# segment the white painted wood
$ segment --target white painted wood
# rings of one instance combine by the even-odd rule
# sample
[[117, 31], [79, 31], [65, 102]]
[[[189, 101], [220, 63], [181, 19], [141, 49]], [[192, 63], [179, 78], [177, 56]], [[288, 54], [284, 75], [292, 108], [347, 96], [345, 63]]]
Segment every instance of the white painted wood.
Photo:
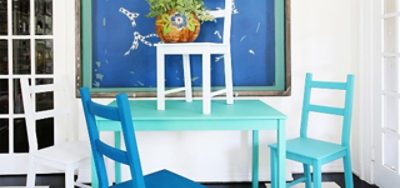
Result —
[[211, 93], [211, 97], [213, 97], [221, 95], [226, 94], [226, 89], [224, 89], [220, 90], [214, 91]]
[[[399, 105], [394, 105], [390, 103], [385, 103], [384, 97], [392, 97], [394, 102], [398, 102], [399, 94], [396, 92], [384, 90], [383, 85], [387, 85], [386, 82], [391, 81], [394, 81], [385, 79], [382, 69], [385, 62], [384, 58], [396, 58], [400, 57], [399, 53], [392, 51], [399, 48], [400, 44], [396, 37], [398, 37], [385, 30], [388, 28], [397, 27], [397, 22], [384, 22], [384, 20], [391, 19], [397, 19], [397, 13], [390, 13], [384, 14], [382, 6], [382, 2], [376, 1], [372, 1], [373, 5], [374, 5], [372, 11], [374, 16], [373, 19], [374, 33], [371, 35], [374, 42], [374, 62], [372, 74], [374, 76], [373, 91], [373, 125], [373, 137], [374, 147], [372, 153], [374, 157], [373, 176], [374, 183], [380, 187], [385, 188], [400, 187], [400, 144], [400, 135], [398, 131], [390, 130], [393, 126], [387, 123], [393, 122], [397, 122], [397, 130], [399, 129], [398, 119], [398, 115], [388, 116], [388, 113], [392, 113], [399, 110]], [[390, 42], [390, 49], [386, 49], [388, 42]], [[394, 77], [391, 79], [399, 79], [399, 77]], [[386, 24], [395, 24], [390, 26]], [[396, 80], [398, 83], [400, 80]]]
[[35, 185], [36, 175], [35, 173], [36, 169], [36, 165], [34, 161], [34, 159], [32, 156], [29, 160], [29, 168], [27, 176], [27, 187], [34, 187]]
[[385, 13], [383, 17], [385, 19], [387, 19], [395, 17], [399, 17], [400, 16], [400, 12], [388, 12], [390, 13]]
[[383, 56], [386, 57], [394, 57], [395, 58], [396, 57], [400, 57], [400, 53], [383, 53]]
[[[322, 188], [340, 188], [340, 186], [334, 182], [323, 182], [322, 184]], [[307, 187], [305, 185], [305, 183], [299, 183], [301, 184], [297, 184], [291, 187], [292, 188], [303, 188]], [[271, 185], [270, 184], [266, 184], [264, 185], [268, 188], [271, 188]]]
[[161, 49], [157, 47], [156, 51], [157, 51], [157, 93], [157, 109], [160, 110], [165, 110], [165, 61], [164, 63], [165, 59], [164, 54]]
[[233, 81], [232, 68], [231, 53], [230, 48], [224, 56], [224, 60], [225, 62], [224, 66], [225, 76], [226, 93], [227, 100], [227, 104], [232, 104], [234, 103], [233, 92]]
[[385, 96], [389, 96], [393, 97], [400, 98], [400, 93], [395, 92], [391, 91], [382, 91], [381, 94]]
[[211, 112], [211, 58], [210, 53], [206, 53], [201, 57], [203, 58], [202, 67], [202, 72], [203, 72], [202, 76], [203, 94], [202, 98], [203, 102], [203, 114], [210, 114]]
[[[15, 87], [14, 80], [24, 77], [31, 78], [38, 78], [42, 79], [47, 78], [52, 79], [55, 83], [60, 78], [59, 73], [56, 77], [57, 70], [61, 68], [63, 72], [65, 72], [66, 60], [68, 56], [65, 52], [67, 51], [65, 45], [66, 37], [63, 25], [65, 24], [66, 17], [64, 4], [70, 1], [52, 1], [53, 5], [53, 35], [36, 35], [35, 30], [35, 17], [33, 16], [36, 12], [32, 9], [35, 5], [35, 0], [29, 0], [30, 4], [30, 35], [14, 35], [12, 31], [13, 20], [12, 16], [13, 10], [13, 0], [7, 0], [8, 4], [8, 13], [7, 17], [8, 21], [7, 23], [8, 33], [6, 36], [0, 36], [0, 40], [8, 40], [8, 60], [9, 64], [8, 69], [9, 75], [0, 75], [0, 79], [7, 79], [9, 84], [9, 114], [1, 115], [1, 118], [9, 121], [9, 154], [0, 154], [1, 167], [0, 172], [1, 175], [6, 174], [12, 175], [23, 174], [27, 174], [29, 163], [28, 164], [29, 158], [28, 153], [14, 153], [14, 120], [17, 119], [25, 118], [25, 114], [14, 114], [14, 110], [15, 98], [13, 97], [15, 93]], [[38, 39], [46, 39], [53, 40], [53, 62], [54, 74], [36, 75], [35, 63], [36, 59], [34, 52], [36, 51], [35, 41]], [[20, 39], [30, 40], [30, 47], [31, 59], [30, 58], [31, 73], [24, 75], [19, 75], [13, 74], [13, 60], [14, 56], [13, 52], [13, 40], [22, 40]], [[55, 142], [64, 137], [65, 131], [59, 131], [60, 127], [65, 127], [59, 124], [54, 127], [54, 132]], [[53, 172], [46, 168], [38, 167], [37, 172], [42, 173]], [[54, 97], [54, 101], [55, 109], [58, 105], [56, 99], [58, 96], [56, 91]], [[59, 121], [59, 117], [54, 117], [54, 121]], [[69, 66], [71, 61], [67, 61]], [[75, 40], [69, 40], [73, 42]]]
[[190, 60], [190, 55], [186, 54], [183, 54], [183, 65], [184, 73], [185, 91], [185, 97], [187, 102], [192, 102], [192, 84], [191, 77]]
[[225, 17], [226, 13], [225, 14], [225, 10], [211, 10], [213, 11], [208, 11], [210, 15], [211, 14], [214, 18], [221, 18]]
[[184, 87], [179, 87], [181, 88], [176, 88], [168, 90], [165, 90], [165, 95], [167, 95], [180, 92], [185, 91], [186, 91], [186, 88]]
[[30, 89], [32, 89], [34, 90], [30, 92], [38, 93], [42, 93], [50, 91], [54, 91], [55, 88], [53, 84], [48, 84], [44, 85], [38, 85]]
[[56, 144], [52, 146], [39, 150], [36, 135], [36, 121], [45, 118], [54, 117], [56, 111], [52, 110], [37, 112], [36, 113], [34, 105], [34, 97], [37, 92], [54, 92], [54, 88], [53, 85], [41, 85], [39, 89], [29, 85], [28, 78], [21, 78], [20, 80], [23, 100], [23, 104], [26, 115], [26, 120], [28, 137], [30, 161], [28, 178], [27, 181], [27, 187], [30, 188], [34, 187], [35, 181], [35, 172], [36, 166], [44, 166], [53, 168], [59, 170], [63, 170], [65, 173], [65, 184], [67, 188], [74, 188], [74, 172], [80, 167], [90, 164], [90, 148], [88, 143], [79, 141], [67, 142], [60, 144]]
[[227, 104], [234, 104], [233, 88], [230, 44], [231, 34], [231, 19], [233, 4], [232, 0], [225, 0], [225, 9], [209, 11], [215, 18], [224, 18], [224, 27], [222, 43], [206, 42], [173, 43], [164, 43], [156, 44], [157, 54], [157, 110], [165, 110], [165, 95], [170, 93], [165, 93], [165, 83], [163, 79], [165, 79], [165, 68], [164, 55], [182, 55], [183, 57], [184, 80], [185, 90], [185, 97], [187, 102], [191, 102], [192, 100], [191, 78], [190, 71], [190, 62], [189, 55], [203, 55], [203, 68], [202, 72], [203, 82], [203, 98], [203, 114], [209, 114], [211, 107], [209, 104], [212, 97], [217, 95], [211, 94], [211, 82], [206, 78], [210, 76], [211, 72], [210, 65], [206, 65], [211, 61], [209, 56], [212, 54], [225, 54], [224, 62], [225, 66], [224, 70]]
[[65, 187], [68, 188], [74, 188], [74, 169], [73, 169], [69, 167], [67, 167], [65, 171]]

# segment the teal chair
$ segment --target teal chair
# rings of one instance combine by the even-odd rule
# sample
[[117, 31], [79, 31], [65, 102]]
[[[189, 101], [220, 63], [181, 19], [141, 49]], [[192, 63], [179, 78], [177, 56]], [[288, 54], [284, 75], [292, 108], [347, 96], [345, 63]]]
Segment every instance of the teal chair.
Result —
[[[127, 95], [125, 94], [120, 94], [116, 97], [118, 107], [113, 107], [105, 106], [92, 102], [88, 88], [83, 88], [80, 90], [81, 94], [83, 107], [89, 135], [93, 157], [99, 181], [100, 188], [107, 188], [109, 184], [104, 159], [106, 157], [128, 166], [133, 180], [126, 181], [110, 187], [115, 188], [206, 188], [203, 186], [190, 180], [166, 170], [163, 170], [144, 176], [143, 177], [139, 156], [137, 145], [135, 137], [130, 107]], [[99, 133], [96, 123], [95, 117], [100, 117], [121, 122], [122, 132], [126, 147], [126, 151], [114, 148], [106, 144], [100, 140]]]
[[[345, 175], [345, 188], [353, 188], [353, 182], [350, 149], [350, 133], [353, 95], [354, 75], [347, 75], [347, 82], [325, 82], [312, 80], [312, 74], [307, 73], [305, 81], [305, 87], [301, 123], [301, 133], [299, 138], [288, 140], [287, 145], [286, 154], [288, 159], [303, 163], [304, 172], [304, 176], [287, 184], [287, 188], [302, 182], [305, 182], [307, 188], [321, 188], [322, 179], [321, 170], [321, 166], [328, 163], [336, 160], [342, 158], [343, 160]], [[342, 133], [341, 144], [332, 143], [324, 141], [308, 138], [307, 133], [309, 112], [314, 112], [326, 114], [342, 116]], [[311, 88], [338, 90], [342, 90], [345, 91], [345, 101], [344, 108], [331, 107], [312, 104], [310, 104]], [[277, 177], [277, 144], [270, 145], [271, 155], [271, 182], [273, 188], [277, 187], [276, 183], [279, 177]], [[310, 172], [310, 166], [313, 170], [313, 186], [311, 186], [312, 182]]]

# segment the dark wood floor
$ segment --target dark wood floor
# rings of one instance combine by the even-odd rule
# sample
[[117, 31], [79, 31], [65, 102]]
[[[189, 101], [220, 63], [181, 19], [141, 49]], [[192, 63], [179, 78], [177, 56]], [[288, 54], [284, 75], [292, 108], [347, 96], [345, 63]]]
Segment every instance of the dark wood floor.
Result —
[[[50, 185], [50, 188], [64, 188], [64, 174], [54, 174], [52, 175], [39, 175], [36, 181], [36, 185]], [[0, 186], [25, 186], [26, 176], [0, 176]], [[202, 183], [209, 188], [251, 188], [251, 183]], [[343, 173], [328, 173], [323, 175], [323, 181], [331, 181], [335, 182], [343, 188], [344, 188], [344, 182]], [[371, 185], [361, 180], [356, 176], [354, 176], [354, 188], [377, 188], [377, 186]], [[265, 184], [261, 182], [259, 188], [266, 188]], [[294, 174], [293, 177], [298, 178], [302, 174]]]

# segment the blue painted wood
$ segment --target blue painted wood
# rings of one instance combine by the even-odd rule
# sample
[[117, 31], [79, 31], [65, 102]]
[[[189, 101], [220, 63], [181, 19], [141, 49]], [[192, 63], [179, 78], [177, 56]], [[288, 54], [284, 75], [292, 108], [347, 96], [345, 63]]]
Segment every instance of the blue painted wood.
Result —
[[253, 149], [252, 158], [253, 156], [252, 163], [253, 168], [252, 171], [252, 188], [257, 188], [258, 186], [258, 180], [259, 176], [258, 172], [259, 156], [259, 131], [257, 130], [253, 130], [252, 133], [252, 138], [253, 146], [252, 151]]
[[338, 82], [330, 82], [316, 81], [312, 81], [311, 83], [311, 87], [313, 88], [326, 89], [343, 90], [345, 90], [347, 85], [346, 83]]
[[[131, 112], [127, 95], [125, 94], [118, 94], [116, 98], [117, 107], [110, 107], [94, 103], [91, 99], [89, 91], [87, 88], [82, 88], [81, 90], [82, 103], [86, 120], [96, 170], [100, 188], [104, 188], [108, 187], [109, 183], [107, 176], [104, 160], [104, 156], [127, 165], [129, 168], [133, 179], [110, 187], [159, 188], [167, 187], [182, 188], [205, 188], [205, 187], [190, 180], [166, 170], [159, 171], [149, 175], [143, 176], [134, 130]], [[95, 118], [96, 116], [120, 122], [122, 128], [122, 132], [126, 148], [126, 151], [111, 147], [100, 140], [97, 124]]]
[[306, 181], [306, 177], [302, 177], [300, 178], [299, 178], [295, 180], [294, 180], [286, 185], [288, 186], [286, 187], [290, 187], [295, 185], [299, 183], [305, 182]]
[[[115, 163], [115, 182], [118, 183], [116, 184], [121, 183], [121, 164], [119, 163]], [[115, 131], [114, 134], [114, 143], [116, 148], [121, 148], [121, 131]]]
[[316, 112], [329, 114], [336, 115], [341, 115], [341, 117], [344, 113], [344, 109], [335, 107], [330, 107], [318, 105], [309, 105], [308, 108], [309, 112], [310, 111]]
[[[244, 100], [236, 101], [234, 105], [226, 105], [226, 102], [222, 100], [212, 100], [213, 114], [207, 115], [202, 115], [202, 102], [198, 100], [188, 103], [183, 100], [171, 100], [165, 101], [170, 108], [165, 111], [158, 111], [156, 108], [156, 100], [133, 100], [129, 101], [132, 112], [136, 131], [177, 131], [224, 130], [250, 131], [271, 130], [279, 130], [278, 142], [282, 143], [280, 149], [283, 155], [276, 156], [282, 159], [281, 166], [277, 165], [277, 168], [281, 168], [285, 169], [285, 162], [284, 164], [286, 139], [285, 138], [285, 121], [287, 117], [285, 115], [259, 100]], [[96, 118], [99, 131], [113, 131], [115, 133], [121, 130], [121, 126], [117, 122], [101, 118]], [[253, 152], [258, 152], [258, 134], [253, 134]], [[252, 167], [254, 174], [258, 174], [258, 158], [252, 163]], [[97, 188], [97, 179], [94, 177], [92, 180], [92, 187]], [[285, 185], [285, 172], [283, 174], [281, 185]], [[258, 182], [258, 176], [253, 176], [253, 182]], [[112, 102], [109, 106], [117, 106], [116, 102]], [[254, 188], [258, 188], [258, 183], [253, 183]], [[116, 148], [120, 148], [117, 145], [118, 141], [116, 139]], [[255, 153], [253, 156], [257, 156]]]
[[[312, 81], [312, 74], [307, 73], [305, 81], [305, 88], [304, 93], [300, 137], [293, 139], [287, 141], [286, 153], [288, 159], [294, 160], [303, 163], [303, 165], [305, 176], [298, 180], [287, 184], [288, 187], [295, 185], [297, 183], [305, 181], [307, 188], [311, 187], [310, 166], [313, 168], [313, 188], [321, 188], [321, 166], [332, 161], [342, 158], [345, 172], [346, 188], [353, 188], [353, 184], [350, 151], [350, 132], [353, 96], [354, 84], [354, 75], [347, 75], [347, 82], [330, 82]], [[342, 135], [341, 144], [334, 143], [308, 138], [307, 132], [308, 124], [308, 117], [310, 112], [315, 112], [341, 116], [343, 117], [342, 126]], [[345, 103], [343, 108], [324, 106], [312, 104], [310, 102], [311, 92], [313, 88], [340, 90], [345, 90]], [[276, 154], [279, 147], [277, 143], [270, 145], [271, 153], [271, 163], [277, 163], [276, 158]], [[278, 181], [277, 174], [271, 174], [271, 181]], [[271, 164], [273, 168], [272, 173], [278, 173], [278, 171], [274, 168], [275, 164]]]
[[311, 176], [310, 165], [306, 164], [303, 164], [304, 173], [305, 183], [305, 187], [307, 188], [311, 188]]
[[321, 163], [317, 162], [319, 161], [314, 161], [312, 167], [313, 165], [313, 188], [321, 188], [322, 186], [322, 176], [321, 167]]
[[278, 176], [277, 159], [278, 158], [277, 151], [275, 150], [271, 150], [270, 152], [271, 158], [271, 162], [270, 166], [271, 165], [270, 169], [271, 173], [270, 172], [271, 176], [271, 187], [273, 188], [277, 188], [278, 186], [278, 179], [277, 174]]
[[278, 141], [277, 154], [279, 157], [277, 158], [278, 162], [278, 181], [278, 187], [281, 188], [286, 188], [286, 182], [285, 184], [286, 178], [286, 160], [285, 162], [286, 156], [286, 150], [285, 133], [286, 135], [285, 121], [279, 120], [278, 119], [278, 123], [279, 129], [277, 130], [278, 134]]

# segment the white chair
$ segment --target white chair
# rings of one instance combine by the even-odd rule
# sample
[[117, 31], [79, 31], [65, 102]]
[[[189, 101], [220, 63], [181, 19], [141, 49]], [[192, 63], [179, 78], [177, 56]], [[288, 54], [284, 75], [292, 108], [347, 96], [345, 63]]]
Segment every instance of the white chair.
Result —
[[78, 182], [74, 182], [74, 178], [75, 172], [79, 167], [88, 166], [90, 165], [90, 148], [88, 143], [77, 141], [59, 144], [39, 150], [38, 147], [38, 143], [36, 135], [36, 121], [39, 120], [54, 117], [55, 113], [54, 110], [49, 110], [36, 112], [33, 99], [34, 94], [54, 91], [54, 85], [52, 84], [34, 86], [30, 86], [27, 78], [21, 78], [21, 85], [23, 104], [26, 116], [26, 123], [28, 136], [29, 150], [29, 168], [27, 180], [27, 187], [31, 188], [35, 187], [36, 168], [39, 166], [49, 167], [56, 170], [61, 170], [65, 172], [65, 188], [73, 188], [74, 185], [82, 187], [90, 187]]
[[[219, 95], [226, 94], [227, 104], [234, 104], [233, 93], [232, 68], [231, 61], [230, 35], [231, 29], [232, 0], [225, 0], [225, 9], [210, 11], [211, 15], [218, 19], [223, 17], [224, 21], [223, 39], [222, 43], [203, 42], [179, 43], [168, 43], [156, 44], [157, 58], [157, 110], [165, 110], [165, 96], [169, 94], [185, 91], [185, 97], [187, 102], [192, 102], [192, 90], [190, 68], [190, 55], [202, 55], [202, 88], [203, 110], [203, 114], [211, 114], [211, 98]], [[184, 87], [167, 90], [165, 90], [165, 55], [182, 55], [183, 59], [184, 79]], [[211, 54], [224, 54], [225, 89], [211, 92]]]

